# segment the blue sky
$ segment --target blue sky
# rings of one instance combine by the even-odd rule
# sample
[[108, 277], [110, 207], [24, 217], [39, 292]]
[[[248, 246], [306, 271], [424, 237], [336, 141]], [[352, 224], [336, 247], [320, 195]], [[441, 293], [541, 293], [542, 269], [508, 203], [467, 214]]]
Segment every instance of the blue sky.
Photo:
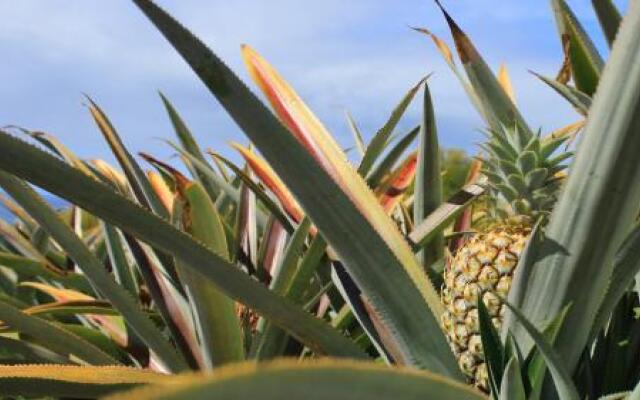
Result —
[[[160, 89], [173, 101], [202, 145], [229, 154], [228, 141], [244, 141], [244, 137], [188, 67], [130, 1], [42, 0], [0, 0], [0, 13], [3, 17], [0, 40], [3, 61], [0, 65], [0, 126], [14, 124], [55, 134], [82, 157], [113, 160], [84, 107], [82, 93], [87, 93], [102, 106], [132, 151], [146, 150], [165, 159], [173, 152], [157, 138], [173, 138], [172, 129], [156, 93]], [[441, 143], [448, 147], [461, 147], [473, 152], [482, 124], [467, 100], [464, 93], [427, 38], [412, 31], [407, 26], [425, 26], [451, 43], [443, 18], [431, 0], [358, 0], [344, 1], [246, 0], [228, 1], [166, 0], [157, 2], [198, 35], [244, 79], [248, 81], [238, 47], [244, 42], [254, 47], [282, 73], [344, 146], [352, 145], [343, 113], [349, 109], [368, 139], [383, 122], [405, 91], [427, 73], [434, 72], [430, 84], [435, 104]], [[548, 0], [444, 0], [446, 6], [494, 68], [504, 61], [511, 73], [519, 105], [531, 125], [549, 130], [577, 120], [577, 114], [560, 98], [528, 73], [528, 69], [554, 76], [562, 59]], [[589, 0], [568, 0], [589, 32], [593, 33], [600, 48], [605, 48]], [[420, 113], [416, 103], [401, 125], [405, 129], [416, 123]]]

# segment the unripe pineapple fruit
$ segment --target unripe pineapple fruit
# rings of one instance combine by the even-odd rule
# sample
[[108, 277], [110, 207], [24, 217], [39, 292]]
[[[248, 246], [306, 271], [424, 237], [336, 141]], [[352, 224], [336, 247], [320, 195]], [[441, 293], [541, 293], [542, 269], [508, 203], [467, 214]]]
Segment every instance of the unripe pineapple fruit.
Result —
[[510, 288], [513, 273], [528, 236], [529, 228], [497, 228], [487, 232], [476, 235], [457, 252], [446, 269], [444, 276], [444, 285], [441, 295], [445, 310], [442, 319], [443, 328], [458, 360], [461, 370], [478, 386], [485, 390], [488, 375], [482, 354], [477, 307], [478, 295], [481, 295], [496, 327], [500, 327], [505, 310], [498, 297], [506, 297]]
[[482, 147], [486, 153], [483, 173], [488, 177], [489, 223], [477, 233], [473, 235], [447, 260], [441, 297], [445, 310], [441, 319], [444, 330], [461, 369], [473, 384], [484, 391], [488, 391], [488, 373], [483, 354], [479, 328], [477, 305], [478, 295], [482, 298], [496, 327], [500, 329], [506, 308], [499, 298], [507, 298], [516, 267], [531, 230], [531, 223], [545, 218], [555, 202], [562, 179], [557, 174], [567, 167], [561, 163], [572, 154], [556, 151], [566, 139], [554, 138], [545, 139], [524, 129], [504, 128], [488, 133], [488, 140]]

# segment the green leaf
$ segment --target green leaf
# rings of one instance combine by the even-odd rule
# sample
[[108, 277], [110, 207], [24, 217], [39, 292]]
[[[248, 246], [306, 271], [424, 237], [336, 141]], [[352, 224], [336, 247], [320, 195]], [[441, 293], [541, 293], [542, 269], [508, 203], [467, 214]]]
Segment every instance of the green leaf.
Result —
[[96, 329], [85, 326], [74, 324], [64, 324], [56, 323], [56, 325], [69, 332], [76, 335], [102, 351], [121, 363], [126, 362], [128, 359], [127, 354], [111, 339], [100, 331]]
[[198, 346], [189, 307], [186, 298], [178, 290], [183, 288], [171, 281], [162, 268], [156, 252], [148, 245], [140, 241], [123, 230], [126, 242], [148, 291], [149, 295], [162, 318], [178, 350], [185, 358], [190, 367], [196, 367], [196, 358]]
[[[218, 154], [212, 154], [212, 156], [219, 160], [236, 174], [236, 175], [243, 183], [261, 202], [282, 225], [288, 232], [292, 232], [293, 230], [291, 223], [280, 207], [269, 196], [249, 175], [229, 160], [226, 158]], [[258, 221], [265, 220], [265, 217], [259, 208], [256, 211]], [[263, 222], [260, 226], [264, 227], [267, 222]]]
[[12, 365], [10, 366], [0, 366], [0, 384], [3, 396], [55, 397], [66, 398], [101, 398], [110, 394], [151, 383], [161, 386], [167, 381], [168, 375], [128, 367], [110, 366], [99, 367], [89, 366], [57, 365]]
[[383, 337], [388, 338], [388, 333], [377, 328], [374, 322], [376, 315], [367, 307], [366, 300], [351, 277], [350, 277], [341, 263], [336, 262], [332, 264], [331, 273], [332, 281], [354, 317], [357, 319], [359, 326], [363, 331], [380, 356], [380, 359], [387, 363], [392, 363], [394, 350], [393, 346], [384, 346]]
[[[207, 163], [200, 148], [183, 120], [169, 100], [161, 93], [159, 93], [173, 126], [176, 134], [184, 150], [203, 164]], [[210, 174], [204, 173], [200, 170], [196, 168], [195, 171], [195, 177], [202, 185], [214, 202], [221, 191], [216, 181], [210, 177]], [[210, 171], [214, 174], [213, 170]]]
[[536, 168], [525, 175], [524, 183], [526, 187], [533, 188], [535, 189], [541, 186], [546, 180], [549, 175], [549, 172], [547, 168]]
[[500, 184], [496, 185], [497, 189], [504, 198], [510, 203], [521, 200], [519, 194], [516, 190], [505, 184]]
[[531, 72], [537, 77], [553, 89], [564, 98], [583, 116], [587, 116], [592, 102], [591, 97], [588, 95], [575, 88], [557, 81], [538, 74], [534, 72]]
[[576, 85], [577, 89], [589, 96], [593, 96], [597, 87], [603, 67], [604, 63], [595, 46], [575, 15], [571, 10], [564, 0], [551, 0], [552, 7], [554, 12], [559, 33], [562, 41], [569, 40], [569, 56], [573, 78]]
[[[149, 209], [154, 213], [165, 219], [169, 219], [169, 214], [167, 210], [160, 200], [157, 194], [153, 189], [147, 177], [134, 158], [125, 147], [120, 137], [106, 115], [97, 104], [87, 97], [89, 103], [89, 109], [103, 136], [109, 145], [113, 153], [121, 166], [134, 193], [135, 197], [144, 207]], [[171, 258], [166, 255], [158, 252], [155, 256], [160, 260], [159, 264], [164, 272], [169, 276], [169, 280], [173, 282], [177, 282], [175, 267]]]
[[518, 360], [516, 357], [512, 357], [508, 361], [504, 370], [504, 374], [502, 378], [499, 395], [499, 400], [524, 400], [527, 398]]
[[202, 161], [191, 153], [170, 141], [165, 142], [174, 149], [190, 163], [198, 172], [201, 176], [206, 176], [208, 180], [215, 183], [225, 195], [232, 199], [235, 203], [239, 202], [239, 190], [228, 183], [221, 177], [217, 175], [211, 166], [206, 161]]
[[528, 194], [529, 188], [526, 184], [524, 178], [523, 180], [522, 175], [513, 175], [513, 174], [508, 176], [507, 180], [511, 188], [520, 194], [520, 196], [525, 196]]
[[410, 89], [405, 95], [400, 102], [394, 109], [388, 119], [380, 130], [378, 130], [367, 147], [366, 151], [358, 168], [358, 171], [363, 177], [368, 175], [376, 160], [384, 150], [388, 143], [390, 136], [413, 99], [424, 82], [427, 78], [423, 78], [420, 82]]
[[477, 301], [477, 306], [480, 335], [485, 361], [489, 373], [490, 385], [492, 389], [492, 393], [498, 393], [496, 389], [501, 387], [501, 381], [504, 371], [503, 359], [504, 357], [504, 349], [498, 333], [493, 323], [490, 315], [482, 299], [482, 295], [478, 292]]
[[135, 270], [129, 265], [120, 234], [113, 226], [103, 223], [103, 227], [105, 242], [107, 249], [109, 259], [117, 282], [134, 297], [136, 297], [138, 293], [138, 286], [136, 280]]
[[169, 386], [161, 387], [152, 386], [120, 395], [112, 399], [125, 400], [132, 399], [139, 400], [156, 399], [160, 400], [181, 399], [203, 400], [208, 399], [244, 399], [259, 398], [263, 400], [273, 400], [286, 398], [316, 400], [324, 399], [347, 400], [366, 399], [370, 400], [405, 399], [474, 400], [487, 399], [482, 394], [465, 385], [438, 375], [422, 371], [386, 367], [370, 363], [357, 363], [329, 360], [301, 363], [291, 360], [284, 360], [261, 365], [243, 364], [227, 367], [212, 375], [204, 377], [184, 377], [178, 382]]
[[[531, 385], [531, 394], [533, 398], [539, 397], [542, 389], [546, 374], [547, 367], [544, 356], [538, 349], [534, 349], [530, 354], [526, 362], [526, 371], [528, 379]], [[559, 330], [564, 322], [569, 306], [560, 313], [546, 326], [542, 332], [544, 338], [548, 343], [553, 344], [555, 341]]]
[[[187, 268], [180, 268], [180, 275], [188, 293], [196, 319], [196, 324], [199, 334], [200, 343], [205, 354], [205, 359], [209, 367], [217, 366], [231, 362], [244, 360], [244, 351], [243, 334], [235, 310], [235, 302], [224, 294], [211, 282], [205, 279], [202, 275]], [[213, 251], [224, 260], [229, 261], [230, 257], [225, 234], [219, 214], [215, 211], [215, 206], [202, 185], [195, 181], [180, 189], [187, 204], [183, 217], [185, 231]]]
[[[112, 303], [114, 307], [120, 311], [123, 316], [135, 331], [169, 368], [176, 371], [183, 370], [187, 367], [185, 363], [155, 325], [142, 312], [131, 295], [118, 285], [106, 271], [101, 263], [75, 234], [43, 200], [28, 186], [16, 178], [0, 171], [0, 184], [43, 228], [47, 230], [50, 234], [78, 265], [92, 283], [93, 287]], [[101, 186], [98, 182], [75, 170], [71, 170], [83, 178]], [[67, 181], [67, 186], [72, 190], [81, 190], [73, 187], [72, 181]], [[41, 171], [46, 175], [53, 173], [45, 168]], [[70, 168], [62, 164], [65, 169]]]
[[456, 193], [443, 204], [430, 214], [419, 224], [414, 229], [408, 236], [416, 248], [420, 247], [448, 226], [474, 199], [483, 194], [485, 190], [482, 186], [475, 184], [471, 184], [466, 186]]
[[522, 172], [521, 171], [518, 166], [514, 163], [510, 161], [506, 160], [499, 160], [499, 169], [508, 175], [515, 174], [519, 174]]
[[[145, 211], [107, 186], [69, 167], [48, 154], [4, 133], [0, 133], [0, 146], [3, 150], [4, 157], [0, 157], [0, 167], [70, 201], [128, 233], [132, 234], [181, 260], [193, 270], [199, 272], [214, 283], [232, 297], [240, 301], [293, 332], [295, 336], [315, 350], [328, 353], [352, 357], [365, 357], [355, 345], [322, 322], [317, 320], [290, 303], [272, 294], [265, 288], [200, 244], [171, 226], [165, 221]], [[150, 335], [139, 335], [149, 341]], [[104, 283], [96, 287], [104, 287]]]
[[[343, 261], [384, 322], [390, 328], [407, 364], [428, 368], [456, 378], [462, 377], [437, 321], [441, 308], [437, 294], [418, 265], [410, 249], [370, 192], [356, 190], [346, 194], [343, 189], [287, 129], [206, 46], [151, 1], [137, 0], [136, 3], [186, 60], [235, 121], [261, 152], [269, 163], [291, 190], [320, 231]], [[346, 161], [342, 157], [340, 167], [341, 178], [347, 179], [359, 189], [365, 184], [353, 171], [345, 167]], [[364, 204], [353, 201], [358, 200], [371, 200]], [[340, 154], [331, 153], [335, 161]], [[375, 230], [383, 225], [386, 230]], [[354, 237], [367, 239], [354, 241]]]
[[524, 314], [508, 302], [505, 302], [506, 305], [527, 333], [535, 343], [536, 346], [544, 358], [546, 364], [550, 371], [554, 381], [556, 390], [560, 400], [579, 400], [580, 397], [566, 366], [563, 362], [559, 355], [551, 346], [544, 337], [535, 327], [532, 323], [528, 321]]
[[59, 301], [41, 304], [23, 309], [24, 312], [30, 315], [38, 316], [43, 315], [63, 316], [68, 315], [87, 314], [116, 316], [120, 316], [120, 314], [117, 310], [113, 309], [109, 303], [101, 300], [95, 300], [75, 300]]
[[516, 127], [530, 133], [530, 130], [517, 108], [506, 93], [493, 73], [474, 46], [469, 38], [445, 10], [438, 1], [436, 1], [444, 14], [455, 42], [457, 50], [470, 82], [484, 111], [487, 124], [493, 129], [498, 130], [503, 126], [510, 127]]
[[89, 169], [82, 160], [54, 136], [44, 132], [24, 130], [20, 129], [25, 133], [56, 153], [70, 165], [71, 165], [90, 175], [92, 174]]
[[24, 279], [36, 277], [62, 282], [68, 287], [78, 289], [82, 291], [89, 289], [89, 285], [84, 276], [59, 269], [46, 261], [39, 260], [5, 252], [0, 252], [0, 265], [11, 269]]
[[420, 131], [420, 127], [418, 126], [413, 129], [403, 136], [398, 142], [373, 169], [367, 178], [367, 182], [371, 188], [379, 187], [378, 186], [386, 174], [387, 175], [390, 171], [418, 135]]
[[37, 224], [28, 214], [25, 210], [16, 203], [6, 196], [0, 193], [0, 201], [4, 207], [22, 222], [28, 230], [33, 232], [38, 228]]
[[[116, 282], [120, 285], [134, 298], [139, 298], [139, 290], [135, 268], [129, 261], [126, 254], [123, 239], [120, 232], [115, 228], [109, 224], [101, 222], [104, 235], [104, 240], [107, 251], [107, 255], [109, 259]], [[130, 323], [125, 319], [125, 325], [127, 341], [127, 345], [132, 348], [144, 348], [144, 341], [136, 333]]]
[[96, 123], [122, 168], [136, 196], [137, 200], [157, 214], [168, 219], [168, 213], [166, 209], [162, 204], [154, 191], [151, 187], [147, 178], [138, 164], [125, 147], [121, 139], [111, 123], [105, 114], [97, 104], [87, 97], [90, 104], [89, 109]]
[[536, 154], [532, 151], [524, 151], [518, 156], [517, 163], [518, 167], [523, 175], [525, 175], [536, 168], [538, 165], [538, 158]]
[[635, 278], [640, 271], [640, 226], [636, 226], [626, 239], [620, 249], [615, 256], [613, 269], [608, 288], [604, 298], [603, 298], [591, 328], [590, 338], [595, 338], [598, 333], [606, 324], [617, 304], [633, 283]]
[[[637, 151], [640, 147], [640, 81], [640, 21], [640, 3], [632, 3], [628, 16], [621, 29], [596, 95], [569, 175], [560, 198], [551, 216], [539, 257], [526, 284], [521, 307], [526, 316], [537, 325], [556, 316], [568, 303], [573, 305], [555, 343], [557, 350], [571, 371], [576, 366], [590, 335], [594, 320], [606, 291], [612, 272], [614, 257], [626, 235], [630, 231], [637, 216], [637, 208], [640, 203], [640, 165], [637, 161]], [[524, 332], [515, 326], [514, 333], [519, 343], [524, 343]]]
[[[436, 123], [433, 105], [428, 85], [426, 82], [424, 88], [423, 112], [420, 130], [420, 141], [417, 159], [417, 169], [415, 179], [413, 210], [413, 218], [414, 224], [420, 223], [431, 213], [443, 204], [443, 187], [440, 160], [441, 156], [439, 147]], [[444, 256], [444, 234], [440, 232], [434, 234], [418, 254], [421, 264], [425, 269]]]
[[362, 135], [355, 121], [348, 111], [344, 114], [346, 115], [347, 122], [354, 139], [355, 145], [356, 143], [356, 148], [361, 157], [365, 156], [366, 148]]
[[411, 29], [424, 34], [430, 37], [447, 64], [463, 87], [473, 106], [483, 119], [487, 120], [486, 113], [478, 97], [470, 83], [467, 81], [457, 67], [451, 51], [444, 41], [443, 41], [427, 29], [412, 27]]
[[45, 348], [26, 341], [27, 340], [11, 339], [6, 337], [0, 336], [0, 362], [3, 364], [13, 365], [30, 363], [47, 364], [55, 364], [70, 363], [68, 358], [53, 352]]
[[51, 350], [63, 355], [67, 355], [72, 354], [88, 363], [101, 365], [118, 364], [116, 360], [102, 350], [71, 332], [57, 325], [40, 318], [28, 315], [0, 299], [0, 320], [22, 334], [27, 335], [35, 340], [41, 345]]
[[[301, 257], [306, 238], [307, 238], [311, 224], [309, 218], [304, 218], [290, 239], [281, 262], [279, 266], [275, 269], [275, 273], [270, 284], [271, 290], [280, 295], [287, 296], [294, 281], [298, 270], [298, 262]], [[277, 327], [265, 321], [261, 320], [258, 329], [260, 335], [256, 353], [256, 359], [263, 360], [273, 358], [282, 354], [288, 339], [286, 333]], [[298, 299], [290, 299], [295, 301]]]
[[316, 235], [309, 247], [300, 261], [294, 276], [293, 276], [287, 289], [286, 296], [296, 303], [302, 301], [304, 291], [308, 288], [308, 284], [314, 275], [322, 260], [326, 253], [327, 247], [326, 240], [320, 235]]
[[610, 48], [613, 44], [622, 20], [621, 14], [612, 0], [592, 0], [592, 4], [598, 18], [601, 27], [604, 33]]
[[51, 264], [34, 244], [29, 241], [14, 225], [10, 224], [3, 219], [0, 219], [0, 235], [4, 241], [9, 243], [13, 250], [21, 255], [40, 261], [48, 267], [52, 272], [59, 269], [56, 266]]

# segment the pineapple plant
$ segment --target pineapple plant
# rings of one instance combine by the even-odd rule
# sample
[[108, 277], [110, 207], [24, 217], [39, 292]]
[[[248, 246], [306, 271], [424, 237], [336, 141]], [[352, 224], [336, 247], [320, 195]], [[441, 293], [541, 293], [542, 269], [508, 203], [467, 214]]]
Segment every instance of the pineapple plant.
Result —
[[487, 215], [482, 219], [482, 229], [468, 238], [447, 261], [441, 295], [445, 310], [442, 316], [442, 324], [462, 371], [478, 387], [488, 391], [488, 373], [483, 354], [478, 317], [477, 303], [479, 296], [487, 307], [495, 327], [499, 330], [507, 308], [500, 299], [507, 298], [515, 270], [532, 229], [532, 224], [538, 221], [543, 223], [550, 213], [555, 202], [563, 179], [561, 174], [566, 167], [562, 162], [571, 156], [571, 151], [555, 152], [567, 138], [561, 138], [544, 141], [541, 136], [515, 127], [511, 128], [504, 127], [498, 130], [487, 131], [488, 141], [481, 146], [488, 156], [483, 158], [483, 173], [487, 178], [489, 205], [484, 211]]
[[[496, 78], [467, 38], [446, 14], [469, 81], [457, 74], [489, 126], [481, 180], [475, 162], [468, 184], [445, 201], [434, 108], [425, 79], [410, 89], [382, 127], [366, 142], [352, 118], [348, 120], [360, 155], [354, 164], [292, 87], [262, 56], [246, 45], [241, 49], [250, 75], [271, 105], [269, 109], [209, 48], [151, 0], [133, 1], [177, 50], [250, 140], [249, 146], [234, 144], [245, 165], [236, 164], [215, 151], [203, 152], [173, 105], [161, 96], [179, 143], [171, 144], [184, 161], [184, 171], [145, 153], [140, 154], [153, 170], [144, 170], [98, 105], [89, 100], [89, 111], [118, 161], [119, 168], [98, 160], [81, 160], [50, 134], [26, 131], [45, 151], [0, 130], [0, 185], [10, 197], [0, 199], [19, 221], [13, 225], [0, 220], [0, 397], [153, 399], [330, 398], [548, 399], [639, 398], [640, 321], [633, 312], [640, 306], [636, 277], [640, 270], [640, 229], [635, 225], [640, 202], [638, 118], [640, 107], [640, 2], [633, 3], [621, 28], [612, 2], [600, 1], [595, 5], [610, 39], [617, 35], [608, 68], [604, 72], [569, 7], [561, 0], [552, 0], [566, 51], [562, 79], [545, 80], [588, 118], [570, 173], [565, 176], [563, 163], [571, 154], [560, 149], [573, 127], [544, 136], [530, 132], [516, 108], [503, 74]], [[395, 126], [417, 93], [424, 88], [421, 125], [393, 142]], [[71, 208], [62, 214], [53, 210], [30, 184], [67, 199]], [[471, 207], [484, 198], [484, 218], [474, 220]], [[456, 68], [446, 44], [432, 36], [451, 67]], [[446, 237], [453, 254], [442, 276]], [[460, 241], [472, 226], [479, 232]], [[544, 226], [544, 241], [534, 225]], [[409, 148], [419, 136], [418, 152]]]

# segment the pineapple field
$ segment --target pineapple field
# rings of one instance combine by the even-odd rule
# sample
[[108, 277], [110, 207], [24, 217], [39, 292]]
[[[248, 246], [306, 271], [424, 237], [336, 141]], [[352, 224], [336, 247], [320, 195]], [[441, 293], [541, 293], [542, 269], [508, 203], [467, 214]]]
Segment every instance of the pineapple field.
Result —
[[[565, 0], [544, 1], [561, 47], [555, 77], [532, 72], [536, 80], [569, 104], [581, 116], [551, 130], [539, 129], [515, 103], [516, 91], [504, 66], [496, 74], [443, 0], [432, 3], [451, 33], [450, 41], [424, 27], [412, 27], [408, 33], [426, 40], [440, 55], [482, 119], [483, 140], [472, 160], [460, 151], [443, 149], [437, 120], [440, 101], [428, 87], [440, 75], [428, 76], [409, 88], [373, 136], [364, 135], [353, 117], [346, 115], [353, 145], [345, 150], [296, 91], [291, 82], [251, 46], [243, 45], [240, 52], [252, 84], [242, 81], [209, 46], [151, 0], [131, 0], [131, 4], [175, 50], [177, 63], [185, 63], [246, 136], [224, 148], [210, 149], [197, 141], [177, 105], [161, 92], [160, 103], [176, 138], [162, 143], [176, 155], [170, 159], [128, 147], [104, 109], [88, 95], [84, 99], [97, 132], [107, 143], [116, 163], [80, 157], [53, 135], [11, 125], [0, 129], [0, 201], [10, 215], [0, 221], [0, 398], [13, 399], [353, 399], [640, 400], [640, 1], [631, 0], [625, 13], [610, 0], [591, 1], [603, 35], [594, 39]], [[419, 105], [420, 114], [404, 132], [411, 106]], [[594, 43], [600, 41], [610, 48], [606, 58]]]

